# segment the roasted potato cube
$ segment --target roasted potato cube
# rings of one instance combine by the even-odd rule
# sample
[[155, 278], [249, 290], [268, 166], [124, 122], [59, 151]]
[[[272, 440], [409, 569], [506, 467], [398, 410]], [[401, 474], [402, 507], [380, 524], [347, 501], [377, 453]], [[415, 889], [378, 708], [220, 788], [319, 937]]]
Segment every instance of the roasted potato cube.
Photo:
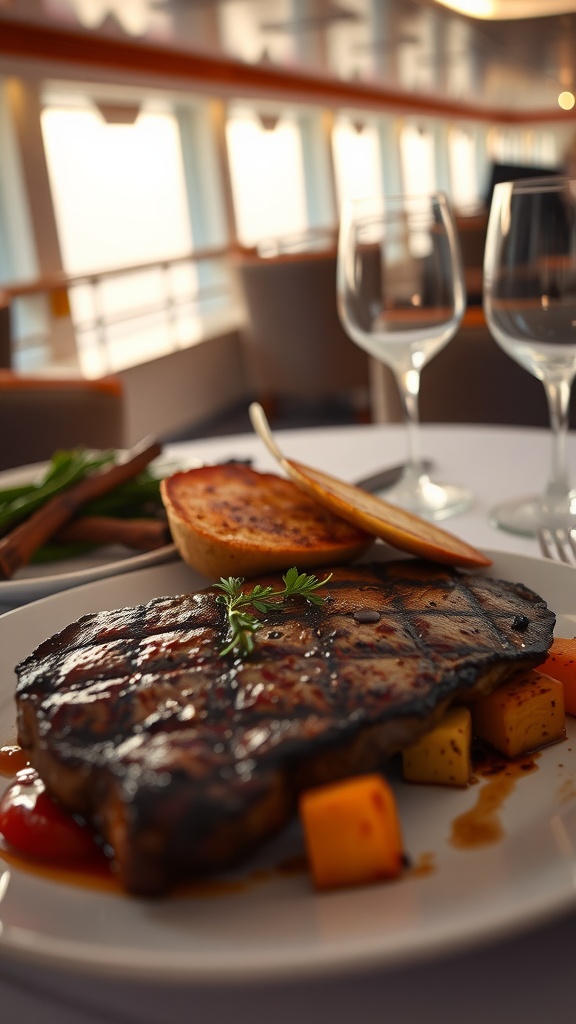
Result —
[[402, 757], [404, 778], [408, 781], [420, 783], [428, 783], [457, 786], [465, 786], [469, 783], [471, 775], [471, 715], [468, 707], [455, 707], [448, 710], [440, 723], [403, 751]]
[[536, 670], [527, 670], [518, 673], [491, 694], [480, 698], [471, 704], [473, 733], [480, 739], [488, 743], [509, 758], [517, 757], [561, 739], [565, 736], [565, 710], [562, 683]]

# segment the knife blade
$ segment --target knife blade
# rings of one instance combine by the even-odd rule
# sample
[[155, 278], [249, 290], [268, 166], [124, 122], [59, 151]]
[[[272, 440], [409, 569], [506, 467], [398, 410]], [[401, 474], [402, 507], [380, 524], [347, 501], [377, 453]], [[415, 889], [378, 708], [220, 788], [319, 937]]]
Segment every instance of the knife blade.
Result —
[[[389, 467], [368, 476], [362, 478], [354, 482], [357, 487], [368, 492], [372, 493], [389, 488], [399, 481], [404, 471], [406, 463], [402, 463], [394, 466]], [[433, 466], [432, 460], [422, 459], [422, 465], [424, 472], [428, 473]]]

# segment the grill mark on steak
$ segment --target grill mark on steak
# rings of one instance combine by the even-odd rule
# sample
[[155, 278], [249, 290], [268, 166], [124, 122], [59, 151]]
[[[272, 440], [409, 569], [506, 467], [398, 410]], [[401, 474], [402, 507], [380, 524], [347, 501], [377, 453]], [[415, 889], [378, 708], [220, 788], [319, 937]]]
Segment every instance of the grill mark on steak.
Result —
[[[42, 644], [16, 668], [19, 739], [52, 794], [69, 809], [84, 816], [111, 847], [122, 882], [133, 893], [160, 894], [179, 878], [231, 865], [283, 825], [293, 810], [297, 793], [304, 786], [375, 768], [430, 726], [451, 700], [490, 690], [517, 669], [543, 661], [553, 636], [554, 616], [541, 599], [525, 587], [411, 560], [334, 569], [321, 607], [295, 599], [267, 616], [257, 635], [257, 651], [248, 661], [218, 656], [226, 640], [227, 622], [215, 588], [191, 595], [155, 599], [146, 605], [85, 616]], [[360, 623], [353, 615], [361, 609], [379, 613]]]

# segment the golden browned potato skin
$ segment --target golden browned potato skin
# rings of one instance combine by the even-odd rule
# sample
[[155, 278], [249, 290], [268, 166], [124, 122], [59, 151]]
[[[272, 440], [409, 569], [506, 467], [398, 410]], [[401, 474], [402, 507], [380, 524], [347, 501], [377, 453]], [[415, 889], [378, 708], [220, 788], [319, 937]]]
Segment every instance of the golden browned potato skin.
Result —
[[372, 536], [330, 512], [305, 494], [292, 482], [277, 475], [257, 472], [243, 465], [225, 464], [205, 467], [175, 474], [162, 481], [161, 492], [173, 540], [183, 560], [192, 567], [211, 579], [232, 575], [246, 577], [295, 566], [301, 569], [328, 563], [346, 562], [366, 551], [373, 541]]

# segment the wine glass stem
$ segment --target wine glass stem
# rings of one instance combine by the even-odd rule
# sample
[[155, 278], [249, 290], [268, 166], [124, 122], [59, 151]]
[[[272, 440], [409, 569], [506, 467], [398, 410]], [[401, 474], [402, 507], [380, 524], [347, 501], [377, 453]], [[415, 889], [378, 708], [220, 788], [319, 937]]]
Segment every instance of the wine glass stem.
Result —
[[570, 489], [567, 459], [567, 441], [569, 417], [569, 407], [572, 381], [572, 377], [565, 376], [560, 378], [548, 377], [543, 380], [548, 403], [552, 437], [551, 473], [546, 490], [547, 498], [562, 498], [566, 496]]
[[420, 385], [420, 372], [412, 367], [404, 371], [397, 371], [397, 378], [404, 418], [407, 428], [408, 444], [406, 474], [419, 479], [423, 471], [420, 450], [419, 412], [418, 402]]

